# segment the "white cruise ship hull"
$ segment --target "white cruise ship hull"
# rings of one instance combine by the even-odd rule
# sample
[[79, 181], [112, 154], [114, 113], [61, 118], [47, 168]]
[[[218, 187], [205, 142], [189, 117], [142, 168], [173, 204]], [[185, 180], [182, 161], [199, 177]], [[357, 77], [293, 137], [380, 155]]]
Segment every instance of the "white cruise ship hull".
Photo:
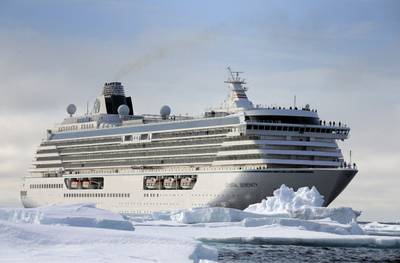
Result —
[[[343, 190], [357, 173], [357, 169], [341, 169], [327, 168], [325, 169], [270, 169], [242, 171], [235, 170], [207, 171], [137, 172], [130, 174], [83, 174], [49, 178], [37, 177], [26, 177], [21, 192], [21, 199], [24, 206], [28, 208], [52, 204], [91, 203], [96, 203], [98, 207], [121, 213], [134, 214], [146, 214], [157, 211], [168, 211], [195, 207], [208, 206], [230, 207], [244, 210], [248, 205], [258, 202], [267, 196], [272, 195], [273, 191], [283, 184], [295, 188], [306, 186], [315, 186], [325, 198], [325, 206], [329, 205]], [[197, 180], [191, 189], [166, 188], [159, 186], [154, 189], [147, 189], [146, 184], [146, 178], [153, 177], [157, 178], [174, 177], [191, 176]], [[67, 189], [66, 180], [67, 178], [104, 177], [104, 189]]]

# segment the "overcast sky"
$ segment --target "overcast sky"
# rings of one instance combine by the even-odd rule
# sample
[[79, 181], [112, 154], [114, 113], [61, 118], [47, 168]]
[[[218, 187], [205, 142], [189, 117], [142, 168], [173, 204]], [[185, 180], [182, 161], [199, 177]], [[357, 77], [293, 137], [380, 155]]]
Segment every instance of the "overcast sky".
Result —
[[70, 103], [75, 103], [80, 113], [85, 112], [87, 100], [91, 106], [105, 81], [122, 81], [128, 94], [133, 97], [134, 109], [136, 113], [157, 113], [162, 104], [170, 105], [174, 114], [200, 114], [207, 108], [218, 105], [226, 98], [228, 90], [223, 82], [227, 76], [225, 68], [229, 65], [235, 70], [244, 71], [250, 89], [247, 96], [257, 104], [289, 106], [296, 94], [298, 104], [308, 104], [317, 109], [322, 119], [341, 121], [351, 126], [351, 138], [340, 144], [346, 157], [351, 148], [360, 172], [332, 206], [349, 206], [363, 211], [362, 220], [400, 221], [400, 171], [398, 166], [400, 159], [400, 1], [355, 1], [281, 1], [97, 1], [27, 1], [1, 0], [0, 5], [0, 133], [0, 206], [19, 206], [19, 186], [30, 165], [35, 149], [44, 136], [44, 130], [66, 117], [65, 108]]

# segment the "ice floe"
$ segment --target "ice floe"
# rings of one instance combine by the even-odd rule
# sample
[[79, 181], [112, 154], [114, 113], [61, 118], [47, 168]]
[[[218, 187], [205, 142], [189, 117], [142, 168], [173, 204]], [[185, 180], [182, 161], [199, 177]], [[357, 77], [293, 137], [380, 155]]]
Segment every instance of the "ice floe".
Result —
[[96, 207], [95, 204], [73, 204], [71, 205], [54, 205], [29, 209], [15, 208], [17, 209], [0, 209], [0, 220], [3, 220], [16, 223], [25, 223], [49, 225], [61, 225], [85, 227], [104, 228], [123, 230], [135, 230], [131, 222], [124, 219], [121, 215], [105, 210]]
[[386, 224], [375, 222], [374, 222], [362, 225], [361, 226], [365, 233], [367, 233], [371, 235], [379, 235], [396, 236], [400, 236], [400, 224]]
[[[296, 191], [283, 185], [275, 191], [273, 197], [268, 197], [257, 204], [251, 205], [243, 211], [237, 209], [208, 207], [188, 209], [179, 211], [154, 213], [151, 218], [141, 221], [136, 221], [135, 225], [138, 232], [153, 230], [167, 235], [172, 234], [191, 237], [204, 241], [260, 243], [271, 244], [287, 244], [321, 246], [358, 246], [384, 248], [400, 248], [400, 237], [378, 236], [380, 229], [393, 233], [398, 229], [394, 227], [390, 228], [377, 225], [360, 225], [357, 221], [360, 212], [347, 207], [331, 208], [321, 207], [324, 201], [323, 197], [319, 193], [316, 188], [301, 188]], [[377, 228], [376, 236], [367, 235]]]
[[177, 223], [188, 224], [213, 223], [220, 222], [240, 222], [243, 227], [265, 226], [284, 226], [297, 227], [306, 230], [348, 235], [363, 234], [363, 230], [359, 226], [356, 221], [357, 218], [361, 213], [348, 207], [332, 208], [321, 207], [325, 199], [320, 194], [315, 187], [310, 188], [306, 187], [301, 188], [296, 191], [284, 185], [282, 185], [279, 189], [275, 190], [272, 197], [268, 197], [259, 203], [251, 205], [243, 211], [238, 209], [215, 207], [192, 208], [175, 212], [153, 213], [153, 220], [170, 220]]
[[[236, 222], [244, 220], [246, 218], [260, 218], [265, 216], [247, 212], [241, 210], [229, 208], [215, 207], [203, 207], [201, 208], [194, 208], [180, 211], [176, 212], [170, 213], [169, 218], [173, 221], [180, 223], [187, 224], [205, 223], [222, 222]], [[169, 217], [164, 216], [164, 219]]]
[[200, 262], [204, 260], [217, 261], [217, 251], [189, 237], [164, 236], [153, 231], [139, 235], [134, 231], [123, 231], [119, 230], [51, 225], [44, 225], [24, 223], [13, 223], [0, 220], [0, 262], [39, 262], [43, 263], [52, 262], [154, 262]]
[[211, 242], [322, 246], [391, 248], [400, 248], [400, 226], [375, 223], [362, 225], [356, 221], [361, 212], [346, 207], [332, 208], [321, 207], [324, 199], [315, 188], [301, 188], [296, 191], [282, 185], [274, 194], [257, 204], [252, 205], [243, 211], [236, 209], [217, 207], [203, 207], [170, 212], [159, 212], [144, 216], [123, 216], [97, 208], [92, 204], [85, 204], [50, 206], [32, 209], [0, 209], [0, 261], [26, 262], [33, 258], [39, 262], [70, 262], [84, 258], [86, 262], [143, 262], [147, 261], [168, 262], [205, 262], [217, 260], [217, 251], [205, 245], [200, 241]]
[[131, 221], [126, 220], [123, 216], [106, 210], [96, 208], [94, 204], [75, 204], [73, 205], [58, 205], [27, 209], [0, 209], [0, 262], [59, 262], [71, 262], [75, 261], [96, 262], [200, 262], [217, 260], [217, 251], [188, 236], [165, 235], [152, 231], [145, 233], [136, 233]]

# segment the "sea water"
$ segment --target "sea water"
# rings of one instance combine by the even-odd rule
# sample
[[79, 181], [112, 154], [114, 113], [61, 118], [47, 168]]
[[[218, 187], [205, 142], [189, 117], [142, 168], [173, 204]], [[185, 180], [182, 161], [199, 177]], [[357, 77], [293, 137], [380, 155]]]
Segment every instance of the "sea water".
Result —
[[209, 243], [207, 244], [218, 249], [218, 262], [235, 262], [239, 263], [268, 262], [349, 262], [400, 262], [400, 249], [383, 249], [359, 247], [319, 247], [305, 246], [283, 245], [232, 244], [222, 243]]

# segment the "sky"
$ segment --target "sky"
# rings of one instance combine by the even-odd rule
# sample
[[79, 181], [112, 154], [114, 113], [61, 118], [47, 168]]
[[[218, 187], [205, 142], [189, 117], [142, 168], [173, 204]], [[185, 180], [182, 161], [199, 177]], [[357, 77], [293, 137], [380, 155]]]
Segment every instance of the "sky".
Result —
[[167, 104], [171, 106], [173, 114], [185, 114], [200, 115], [206, 109], [218, 105], [227, 97], [228, 89], [223, 82], [227, 77], [226, 66], [245, 72], [249, 97], [255, 104], [291, 106], [295, 94], [299, 105], [309, 104], [317, 110], [322, 119], [340, 121], [351, 126], [351, 138], [339, 143], [347, 160], [352, 150], [352, 160], [358, 164], [359, 172], [355, 178], [331, 206], [348, 206], [362, 211], [361, 220], [400, 221], [400, 171], [398, 167], [400, 154], [400, 1], [393, 0], [293, 1], [279, 0], [251, 1], [164, 1], [90, 0], [48, 1], [0, 0], [0, 91], [2, 95], [0, 107], [0, 206], [19, 206], [19, 189], [22, 177], [27, 174], [36, 148], [44, 137], [45, 130], [66, 117], [66, 105], [76, 103], [79, 113], [86, 113], [87, 104], [92, 105], [104, 82], [122, 81], [127, 93], [132, 96], [135, 113], [158, 113], [161, 106]]

